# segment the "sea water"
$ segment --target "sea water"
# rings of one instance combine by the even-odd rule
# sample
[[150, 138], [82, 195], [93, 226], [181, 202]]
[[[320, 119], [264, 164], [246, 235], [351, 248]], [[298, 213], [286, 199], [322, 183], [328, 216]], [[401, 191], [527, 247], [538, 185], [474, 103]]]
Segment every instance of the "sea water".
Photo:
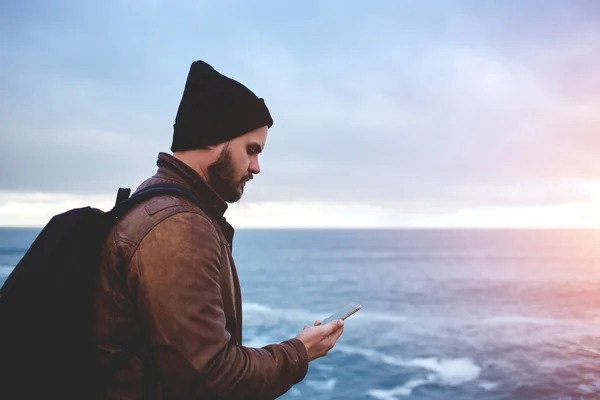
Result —
[[[346, 320], [344, 334], [328, 356], [311, 362], [307, 377], [281, 398], [288, 399], [483, 399], [600, 399], [600, 231], [562, 230], [237, 230], [233, 250], [242, 286], [244, 322], [244, 345], [259, 347], [291, 338], [316, 319], [322, 319], [349, 302], [360, 302], [364, 308]], [[0, 285], [40, 230], [17, 229], [0, 229]]]

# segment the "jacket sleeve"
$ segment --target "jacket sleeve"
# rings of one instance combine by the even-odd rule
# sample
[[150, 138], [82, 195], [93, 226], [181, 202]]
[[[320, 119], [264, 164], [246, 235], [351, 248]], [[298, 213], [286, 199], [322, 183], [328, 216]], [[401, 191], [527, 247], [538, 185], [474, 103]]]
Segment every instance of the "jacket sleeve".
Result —
[[169, 393], [177, 398], [262, 399], [272, 399], [280, 396], [305, 377], [308, 367], [307, 351], [302, 342], [295, 338], [261, 348], [251, 348], [230, 344], [230, 335], [226, 329], [220, 286], [221, 246], [215, 227], [202, 215], [186, 212], [168, 217], [146, 235], [134, 255], [138, 284], [137, 288], [139, 312], [161, 382]]

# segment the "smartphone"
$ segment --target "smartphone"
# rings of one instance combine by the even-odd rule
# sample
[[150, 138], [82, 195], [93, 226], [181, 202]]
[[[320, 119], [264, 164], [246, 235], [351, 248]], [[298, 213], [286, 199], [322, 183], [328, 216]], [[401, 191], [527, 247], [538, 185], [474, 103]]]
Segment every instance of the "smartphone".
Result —
[[326, 318], [325, 320], [321, 321], [321, 325], [324, 325], [334, 320], [340, 319], [344, 320], [361, 309], [363, 307], [357, 303], [351, 302], [344, 307], [340, 309], [333, 314]]

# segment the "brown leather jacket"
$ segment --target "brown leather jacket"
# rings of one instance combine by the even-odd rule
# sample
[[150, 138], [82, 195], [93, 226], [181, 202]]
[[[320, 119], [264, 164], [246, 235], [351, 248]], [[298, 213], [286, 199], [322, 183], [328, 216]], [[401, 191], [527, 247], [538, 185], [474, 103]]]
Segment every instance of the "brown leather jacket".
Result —
[[142, 184], [138, 189], [160, 182], [178, 183], [192, 191], [202, 201], [203, 209], [189, 201], [171, 196], [156, 197], [135, 206], [112, 230], [103, 249], [99, 283], [94, 294], [96, 307], [94, 330], [100, 364], [109, 374], [104, 397], [112, 399], [272, 399], [282, 395], [305, 377], [308, 367], [307, 351], [302, 342], [295, 338], [259, 349], [242, 346], [242, 306], [239, 282], [231, 251], [234, 230], [222, 216], [228, 206], [202, 179], [195, 171], [171, 155], [159, 153], [157, 173]]

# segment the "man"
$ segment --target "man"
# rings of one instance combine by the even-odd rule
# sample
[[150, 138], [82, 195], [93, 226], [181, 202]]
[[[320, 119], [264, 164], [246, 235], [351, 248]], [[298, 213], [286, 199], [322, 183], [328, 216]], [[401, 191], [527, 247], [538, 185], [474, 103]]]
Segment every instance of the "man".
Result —
[[134, 206], [126, 216], [116, 224], [103, 249], [99, 283], [95, 292], [96, 309], [94, 330], [100, 365], [106, 373], [105, 398], [120, 399], [271, 399], [280, 396], [305, 377], [309, 362], [328, 353], [343, 332], [343, 321], [336, 321], [322, 326], [317, 320], [312, 328], [307, 326], [294, 338], [258, 349], [242, 346], [242, 304], [238, 277], [231, 251], [234, 230], [223, 217], [228, 203], [240, 200], [247, 182], [260, 172], [258, 158], [265, 145], [268, 130], [274, 123], [264, 101], [240, 83], [221, 74], [202, 61], [192, 63], [175, 121], [171, 155], [159, 153], [157, 173], [139, 186], [138, 190], [157, 183], [177, 183], [192, 192], [202, 202], [202, 207], [182, 198], [171, 196], [159, 196]]

